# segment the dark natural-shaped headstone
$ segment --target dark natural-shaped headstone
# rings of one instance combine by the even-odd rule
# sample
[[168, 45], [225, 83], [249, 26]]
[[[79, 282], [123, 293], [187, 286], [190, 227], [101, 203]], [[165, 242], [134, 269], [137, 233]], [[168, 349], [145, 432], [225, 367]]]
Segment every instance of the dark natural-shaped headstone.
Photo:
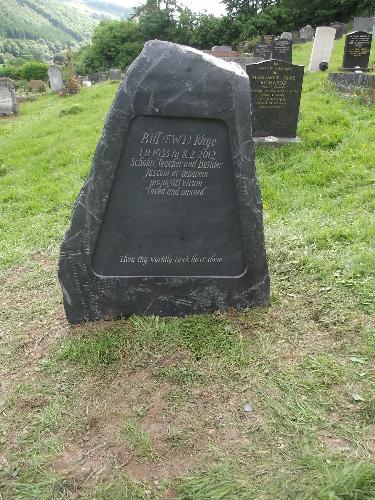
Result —
[[7, 78], [0, 78], [0, 116], [5, 116], [16, 115], [18, 112], [18, 108], [16, 100], [15, 90], [13, 84], [11, 80]]
[[[255, 142], [272, 142], [276, 143], [297, 142], [296, 133], [299, 111], [300, 100], [304, 71], [304, 67], [276, 60], [271, 60], [250, 65], [246, 68], [250, 79], [252, 115], [252, 135]], [[269, 139], [270, 137], [279, 139], [279, 141]]]
[[335, 36], [335, 39], [341, 39], [346, 29], [346, 24], [338, 22], [334, 22], [336, 23], [330, 23], [330, 25], [328, 25], [336, 30]]
[[263, 60], [267, 60], [271, 59], [272, 51], [272, 44], [271, 44], [264, 42], [260, 42], [256, 44], [255, 43], [253, 54], [254, 57], [258, 57], [262, 59]]
[[285, 39], [279, 38], [281, 39], [274, 40], [272, 46], [272, 59], [282, 60], [283, 61], [291, 63], [292, 61], [292, 41], [287, 39]]
[[102, 80], [102, 76], [101, 73], [92, 73], [88, 75], [87, 78], [88, 81], [91, 81], [91, 83], [97, 83], [101, 81]]
[[109, 70], [108, 79], [111, 80], [120, 80], [121, 78], [121, 70], [116, 68], [113, 68]]
[[240, 310], [250, 305], [263, 306], [268, 303], [269, 285], [262, 225], [261, 200], [254, 167], [254, 154], [250, 133], [250, 90], [247, 75], [237, 64], [225, 62], [196, 50], [166, 42], [148, 41], [141, 54], [129, 68], [112, 105], [94, 159], [92, 169], [75, 205], [71, 225], [62, 244], [59, 269], [67, 318], [72, 323], [138, 314], [155, 315], [182, 315], [212, 311], [232, 307]]
[[346, 35], [342, 68], [344, 69], [352, 70], [358, 67], [362, 69], [367, 69], [369, 61], [372, 39], [372, 35], [363, 31], [356, 31], [358, 32], [353, 32]]

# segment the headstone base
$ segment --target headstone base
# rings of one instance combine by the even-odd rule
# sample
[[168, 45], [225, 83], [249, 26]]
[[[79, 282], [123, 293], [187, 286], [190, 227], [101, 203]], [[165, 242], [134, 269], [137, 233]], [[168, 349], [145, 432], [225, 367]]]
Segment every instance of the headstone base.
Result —
[[371, 75], [362, 73], [329, 73], [328, 80], [332, 82], [338, 89], [346, 91], [352, 89], [375, 88], [375, 75]]
[[340, 69], [341, 71], [350, 72], [354, 72], [358, 71], [365, 72], [371, 72], [375, 69], [371, 67], [365, 67], [347, 68], [341, 67]]
[[266, 144], [276, 146], [280, 146], [290, 144], [297, 144], [301, 143], [301, 139], [298, 137], [291, 138], [279, 137], [271, 136], [268, 136], [264, 137], [254, 137], [252, 138], [254, 143], [257, 144]]

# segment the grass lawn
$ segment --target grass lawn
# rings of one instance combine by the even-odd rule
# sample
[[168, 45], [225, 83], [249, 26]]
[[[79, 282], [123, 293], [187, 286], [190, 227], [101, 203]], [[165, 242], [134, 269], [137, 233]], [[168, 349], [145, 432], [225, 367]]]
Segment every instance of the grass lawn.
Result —
[[[90, 167], [91, 159], [117, 84], [102, 83], [68, 99], [50, 95], [22, 105], [19, 118], [0, 120], [0, 195], [1, 199], [0, 292], [1, 316], [0, 345], [0, 498], [31, 499], [73, 498], [106, 499], [286, 499], [369, 500], [375, 498], [375, 383], [374, 274], [375, 267], [374, 180], [375, 146], [374, 104], [370, 105], [361, 97], [340, 97], [326, 83], [327, 73], [305, 74], [298, 135], [303, 144], [275, 148], [257, 145], [256, 162], [263, 195], [265, 225], [272, 291], [271, 308], [169, 319], [132, 317], [127, 320], [70, 327], [65, 320], [56, 272], [59, 244], [68, 225], [72, 206]], [[294, 47], [294, 62], [308, 65], [311, 43]], [[342, 60], [343, 40], [336, 42], [331, 67], [338, 68]]]

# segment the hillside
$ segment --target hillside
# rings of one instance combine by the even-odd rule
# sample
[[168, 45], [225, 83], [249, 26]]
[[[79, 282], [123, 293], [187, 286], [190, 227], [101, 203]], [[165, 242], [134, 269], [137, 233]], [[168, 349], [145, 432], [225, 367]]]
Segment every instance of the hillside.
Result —
[[109, 0], [63, 0], [65, 4], [73, 7], [85, 13], [95, 19], [107, 19], [120, 18], [124, 19], [128, 18], [133, 12], [132, 8], [125, 7], [116, 2]]
[[7, 59], [24, 55], [35, 57], [48, 57], [69, 43], [74, 45], [89, 40], [96, 21], [86, 14], [57, 0], [0, 0], [0, 53]]
[[[303, 143], [282, 147], [256, 146], [256, 162], [263, 200], [266, 237], [271, 279], [271, 307], [237, 313], [232, 311], [181, 318], [133, 317], [123, 320], [70, 327], [65, 320], [57, 274], [59, 246], [70, 219], [72, 206], [89, 171], [92, 157], [118, 84], [104, 81], [67, 99], [50, 94], [33, 102], [21, 104], [20, 117], [0, 120], [0, 281], [0, 495], [5, 499], [46, 499], [252, 500], [369, 500], [375, 498], [375, 421], [374, 182], [375, 137], [373, 104], [368, 106], [362, 98], [340, 97], [326, 83], [327, 73], [305, 73], [298, 134]], [[294, 47], [294, 62], [307, 66], [312, 43]], [[331, 66], [335, 70], [341, 65], [344, 40], [336, 41]], [[253, 411], [243, 411], [249, 403]]]

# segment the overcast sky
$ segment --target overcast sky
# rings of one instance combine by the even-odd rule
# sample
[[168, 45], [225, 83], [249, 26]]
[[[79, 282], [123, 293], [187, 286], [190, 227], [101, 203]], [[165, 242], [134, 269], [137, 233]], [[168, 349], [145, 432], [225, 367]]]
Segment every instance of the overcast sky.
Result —
[[[225, 14], [225, 9], [219, 0], [180, 0], [181, 4], [185, 5], [195, 12], [202, 12], [207, 11], [207, 13], [213, 14], [217, 16]], [[144, 3], [144, 0], [108, 0], [112, 3], [120, 4], [126, 7], [132, 7], [137, 6]]]

